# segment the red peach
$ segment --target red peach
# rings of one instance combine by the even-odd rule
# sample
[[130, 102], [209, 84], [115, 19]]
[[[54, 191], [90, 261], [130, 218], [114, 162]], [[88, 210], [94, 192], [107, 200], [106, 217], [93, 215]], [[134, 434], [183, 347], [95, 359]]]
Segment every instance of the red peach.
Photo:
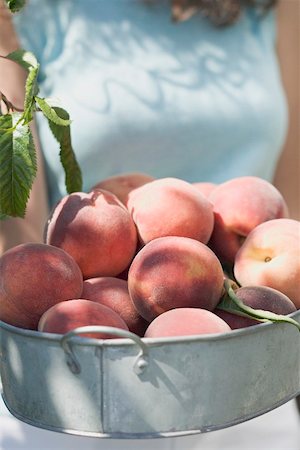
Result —
[[107, 191], [96, 190], [88, 194], [80, 192], [70, 194], [64, 197], [54, 209], [46, 230], [46, 243], [62, 248], [75, 258], [85, 278], [101, 276], [115, 276], [127, 268], [135, 254], [137, 243], [137, 233], [135, 225], [126, 207], [119, 201], [115, 195]]
[[[235, 294], [245, 305], [255, 309], [272, 312], [276, 314], [286, 315], [296, 311], [296, 308], [292, 301], [285, 295], [279, 291], [266, 286], [248, 286], [246, 287], [241, 287], [235, 290]], [[236, 329], [251, 326], [261, 322], [247, 317], [240, 316], [217, 308], [214, 312], [217, 315], [227, 322], [231, 329]]]
[[[41, 317], [38, 326], [38, 331], [51, 333], [64, 334], [79, 327], [94, 325], [101, 326], [107, 326], [127, 330], [129, 329], [123, 320], [117, 313], [107, 306], [91, 301], [83, 299], [74, 299], [58, 303], [45, 312]], [[118, 337], [114, 335], [102, 332], [104, 333], [84, 333], [84, 336], [94, 338], [105, 339]]]
[[222, 319], [212, 312], [204, 309], [196, 308], [176, 308], [171, 310], [170, 310], [163, 313], [154, 319], [149, 325], [145, 333], [145, 337], [150, 338], [162, 337], [183, 336], [225, 333], [231, 331], [229, 325]]
[[191, 184], [185, 181], [174, 178], [161, 178], [148, 183], [130, 192], [127, 206], [137, 227], [140, 240], [144, 244], [156, 238], [171, 235], [188, 237], [207, 243], [211, 235], [213, 227], [213, 213], [211, 203]]
[[73, 258], [62, 249], [45, 244], [37, 243], [29, 243], [16, 246], [6, 251], [0, 259], [0, 319], [15, 326], [32, 329], [36, 329], [39, 318], [44, 312], [59, 301], [68, 300], [81, 295], [83, 284], [82, 273]]
[[196, 188], [207, 198], [209, 198], [209, 196], [218, 185], [214, 183], [210, 182], [193, 182], [192, 185]]
[[121, 202], [125, 205], [127, 204], [128, 194], [134, 189], [154, 180], [156, 178], [144, 173], [134, 172], [132, 173], [124, 173], [109, 177], [104, 179], [100, 181], [94, 186], [92, 190], [99, 189], [103, 189], [111, 192], [116, 195]]
[[281, 292], [287, 296], [295, 305], [298, 310], [300, 306], [300, 222], [295, 220], [282, 218], [268, 221], [261, 224], [254, 228], [248, 235], [236, 256], [234, 264], [234, 275], [236, 279], [241, 286], [257, 285], [258, 286], [268, 286]]
[[89, 300], [94, 301], [109, 307], [118, 313], [127, 325], [130, 331], [140, 336], [143, 336], [148, 323], [137, 311], [129, 295], [127, 281], [113, 277], [96, 277], [84, 281], [83, 285], [82, 298]]
[[234, 178], [219, 185], [215, 188], [209, 197], [209, 201], [213, 204], [214, 214], [214, 228], [208, 245], [209, 245], [223, 263], [233, 263], [236, 254], [244, 239], [252, 229], [261, 223], [270, 220], [279, 218], [288, 217], [288, 211], [286, 203], [280, 192], [269, 182], [258, 177], [250, 176], [245, 176]]
[[149, 322], [162, 313], [170, 309], [181, 307], [197, 307], [210, 310], [214, 309], [219, 301], [223, 290], [223, 272], [221, 264], [214, 253], [204, 244], [194, 239], [184, 237], [170, 236], [155, 239], [144, 246], [135, 257], [130, 267], [128, 275], [128, 289], [135, 306], [140, 314]]

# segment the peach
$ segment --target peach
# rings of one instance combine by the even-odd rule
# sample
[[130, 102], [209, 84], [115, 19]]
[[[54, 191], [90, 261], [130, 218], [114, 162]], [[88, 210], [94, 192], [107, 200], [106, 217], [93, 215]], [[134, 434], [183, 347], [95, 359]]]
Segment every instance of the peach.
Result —
[[122, 272], [127, 268], [136, 252], [137, 242], [137, 233], [135, 225], [127, 209], [117, 198], [114, 194], [104, 190], [96, 190], [87, 194], [82, 192], [73, 193], [66, 196], [55, 207], [46, 227], [45, 238], [47, 243], [61, 248], [73, 256], [81, 269], [85, 279], [99, 276], [114, 276]]
[[113, 277], [96, 277], [84, 281], [83, 285], [82, 298], [89, 300], [94, 301], [109, 307], [118, 313], [127, 325], [130, 331], [140, 336], [143, 336], [148, 323], [137, 311], [129, 295], [127, 281]]
[[168, 236], [154, 239], [143, 247], [135, 257], [130, 267], [128, 275], [128, 289], [134, 304], [140, 315], [150, 322], [157, 316], [170, 309], [184, 307], [196, 307], [211, 310], [215, 308], [220, 299], [223, 288], [223, 274], [222, 267], [216, 256], [205, 244], [190, 238], [174, 236]]
[[97, 189], [103, 189], [111, 192], [116, 195], [121, 202], [125, 205], [127, 204], [128, 196], [130, 191], [147, 183], [156, 179], [150, 175], [144, 173], [134, 172], [132, 173], [124, 173], [109, 177], [104, 179], [100, 181], [94, 186], [92, 190]]
[[40, 317], [45, 311], [58, 302], [71, 299], [81, 295], [83, 284], [82, 273], [73, 258], [62, 249], [41, 243], [26, 243], [14, 247], [6, 251], [0, 259], [0, 319], [15, 326], [31, 329], [36, 329]]
[[300, 222], [292, 219], [281, 218], [268, 221], [261, 224], [254, 228], [248, 235], [236, 256], [233, 269], [235, 278], [241, 286], [257, 285], [258, 286], [267, 286], [276, 289], [286, 295], [295, 305], [298, 310], [300, 306]]
[[266, 221], [274, 219], [288, 217], [288, 209], [285, 201], [280, 192], [269, 182], [258, 177], [250, 176], [244, 176], [242, 177], [234, 178], [219, 185], [213, 190], [209, 198], [213, 205], [214, 213], [214, 228], [210, 240], [208, 244], [217, 255], [222, 263], [233, 263], [236, 254], [244, 239], [254, 227]]
[[210, 182], [193, 182], [192, 185], [207, 198], [209, 197], [209, 196], [212, 192], [217, 186], [217, 184]]
[[[95, 302], [83, 299], [72, 299], [74, 300], [65, 301], [58, 303], [46, 311], [41, 317], [38, 324], [38, 330], [42, 332], [64, 334], [76, 328], [80, 327], [93, 325], [102, 326], [107, 326], [127, 330], [129, 329], [126, 324], [118, 314], [110, 308]], [[108, 333], [103, 332], [101, 333], [83, 333], [87, 337], [103, 339], [114, 338], [118, 336]]]
[[[296, 308], [293, 302], [283, 293], [275, 289], [265, 286], [249, 286], [245, 287], [241, 287], [235, 290], [235, 294], [245, 305], [255, 309], [266, 311], [270, 311], [276, 314], [286, 315], [296, 311]], [[250, 326], [261, 323], [259, 321], [222, 310], [217, 307], [214, 311], [217, 315], [227, 322], [231, 329], [236, 329]]]
[[161, 178], [153, 181], [131, 191], [129, 195], [127, 206], [137, 227], [140, 240], [143, 244], [147, 243], [156, 238], [170, 235], [188, 237], [207, 243], [212, 232], [214, 219], [211, 203], [191, 184], [185, 181], [175, 178]]
[[152, 338], [161, 337], [182, 336], [211, 334], [231, 332], [231, 330], [228, 324], [214, 313], [205, 309], [195, 308], [174, 308], [176, 309], [169, 310], [161, 314], [150, 323], [145, 333], [145, 337]]

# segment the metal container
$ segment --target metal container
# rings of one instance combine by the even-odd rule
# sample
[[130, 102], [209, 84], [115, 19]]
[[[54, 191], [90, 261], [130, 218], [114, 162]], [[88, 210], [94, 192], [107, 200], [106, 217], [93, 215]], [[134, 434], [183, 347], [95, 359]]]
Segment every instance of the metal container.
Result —
[[[265, 413], [288, 401], [300, 393], [300, 334], [296, 327], [285, 323], [265, 323], [223, 334], [208, 335], [177, 338], [141, 339], [134, 334], [118, 329], [103, 327], [87, 327], [77, 329], [63, 336], [20, 329], [1, 322], [1, 375], [3, 386], [3, 398], [10, 412], [19, 419], [36, 427], [73, 434], [111, 438], [150, 438], [183, 435], [206, 432], [232, 426]], [[102, 340], [81, 337], [82, 330], [111, 331], [124, 338]], [[300, 311], [289, 315], [300, 322]]]

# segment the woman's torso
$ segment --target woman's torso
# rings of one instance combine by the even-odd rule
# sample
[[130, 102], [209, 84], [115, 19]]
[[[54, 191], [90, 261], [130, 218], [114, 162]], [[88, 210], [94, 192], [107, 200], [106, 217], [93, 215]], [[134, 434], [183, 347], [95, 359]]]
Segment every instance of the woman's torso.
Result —
[[[56, 99], [70, 112], [73, 146], [83, 171], [84, 191], [101, 179], [120, 172], [145, 172], [157, 177], [172, 176], [192, 181], [208, 181], [219, 182], [237, 176], [252, 174], [271, 180], [285, 137], [287, 122], [287, 113], [275, 49], [276, 30], [274, 12], [260, 19], [250, 7], [235, 25], [225, 28], [216, 28], [204, 17], [197, 15], [186, 22], [174, 24], [170, 21], [170, 1], [114, 0], [30, 0], [27, 8], [15, 18], [24, 48], [34, 52], [41, 64], [40, 95]], [[46, 120], [38, 113], [38, 122], [49, 182], [51, 204], [65, 193], [64, 174], [59, 161], [59, 147], [48, 128]]]

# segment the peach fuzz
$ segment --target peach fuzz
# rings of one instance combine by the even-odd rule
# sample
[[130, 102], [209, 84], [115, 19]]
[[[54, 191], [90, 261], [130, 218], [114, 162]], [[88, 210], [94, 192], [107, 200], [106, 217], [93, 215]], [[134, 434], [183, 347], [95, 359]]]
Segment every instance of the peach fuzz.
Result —
[[175, 178], [164, 178], [155, 180], [140, 187], [130, 192], [127, 206], [137, 227], [139, 238], [143, 244], [147, 243], [156, 238], [171, 235], [188, 237], [207, 243], [212, 233], [214, 217], [211, 203], [191, 184], [185, 181]]
[[170, 310], [163, 313], [154, 319], [149, 325], [145, 333], [145, 337], [150, 338], [181, 336], [202, 335], [211, 334], [226, 333], [231, 331], [231, 329], [227, 323], [215, 314], [212, 312], [204, 309], [196, 308], [176, 308], [171, 310]]
[[[278, 290], [265, 286], [244, 286], [246, 287], [241, 287], [235, 290], [235, 294], [246, 306], [263, 311], [270, 311], [276, 314], [287, 315], [297, 310], [294, 304], [288, 297]], [[217, 307], [214, 311], [217, 315], [227, 322], [231, 329], [243, 328], [261, 323], [261, 322], [251, 318], [242, 316], [222, 310]]]
[[82, 291], [83, 283], [82, 273], [73, 258], [62, 249], [41, 243], [28, 243], [16, 246], [6, 251], [0, 259], [0, 319], [14, 326], [31, 329], [36, 329], [40, 317], [45, 311], [58, 302], [80, 296]]
[[127, 205], [128, 195], [132, 190], [141, 186], [149, 182], [154, 180], [155, 178], [150, 175], [144, 173], [136, 172], [130, 173], [123, 173], [112, 176], [104, 179], [98, 182], [92, 189], [103, 189], [111, 192], [118, 197], [119, 200], [125, 205]]
[[236, 279], [241, 286], [257, 285], [258, 286], [269, 286], [285, 294], [295, 305], [298, 310], [300, 307], [300, 222], [292, 219], [283, 219], [271, 220], [263, 223], [254, 228], [249, 234], [238, 252], [235, 259], [234, 268], [234, 275]]
[[96, 190], [87, 194], [82, 192], [73, 193], [66, 196], [58, 203], [48, 221], [45, 234], [47, 243], [61, 248], [74, 257], [82, 271], [84, 278], [88, 278], [100, 276], [116, 276], [127, 268], [136, 252], [137, 242], [137, 233], [135, 225], [127, 209], [117, 198], [114, 194], [104, 190]]
[[140, 315], [150, 322], [157, 316], [170, 309], [181, 307], [196, 307], [211, 310], [215, 308], [220, 299], [223, 289], [223, 272], [221, 264], [215, 255], [205, 244], [191, 238], [172, 236], [154, 239], [144, 246], [135, 257], [130, 267], [128, 275], [128, 289], [134, 304]]
[[269, 182], [261, 178], [252, 176], [244, 176], [242, 177], [234, 178], [219, 185], [214, 189], [209, 197], [209, 201], [213, 204], [214, 216], [214, 228], [209, 243], [209, 245], [223, 263], [233, 263], [236, 254], [244, 239], [254, 227], [266, 221], [279, 218], [285, 218], [289, 215], [286, 203], [280, 192]]
[[96, 277], [84, 281], [83, 285], [83, 289], [81, 297], [88, 300], [94, 301], [109, 307], [118, 313], [127, 325], [130, 331], [142, 337], [149, 323], [143, 318], [140, 315], [137, 311], [129, 295], [127, 281], [113, 277]]
[[[74, 299], [67, 301], [61, 302], [53, 306], [42, 315], [39, 321], [38, 327], [38, 331], [51, 333], [64, 334], [76, 328], [80, 327], [93, 325], [102, 326], [107, 326], [127, 330], [129, 329], [126, 324], [118, 314], [110, 308], [95, 302], [83, 299]], [[116, 338], [119, 336], [104, 332], [100, 333], [84, 333], [83, 336], [87, 337], [103, 339]]]

